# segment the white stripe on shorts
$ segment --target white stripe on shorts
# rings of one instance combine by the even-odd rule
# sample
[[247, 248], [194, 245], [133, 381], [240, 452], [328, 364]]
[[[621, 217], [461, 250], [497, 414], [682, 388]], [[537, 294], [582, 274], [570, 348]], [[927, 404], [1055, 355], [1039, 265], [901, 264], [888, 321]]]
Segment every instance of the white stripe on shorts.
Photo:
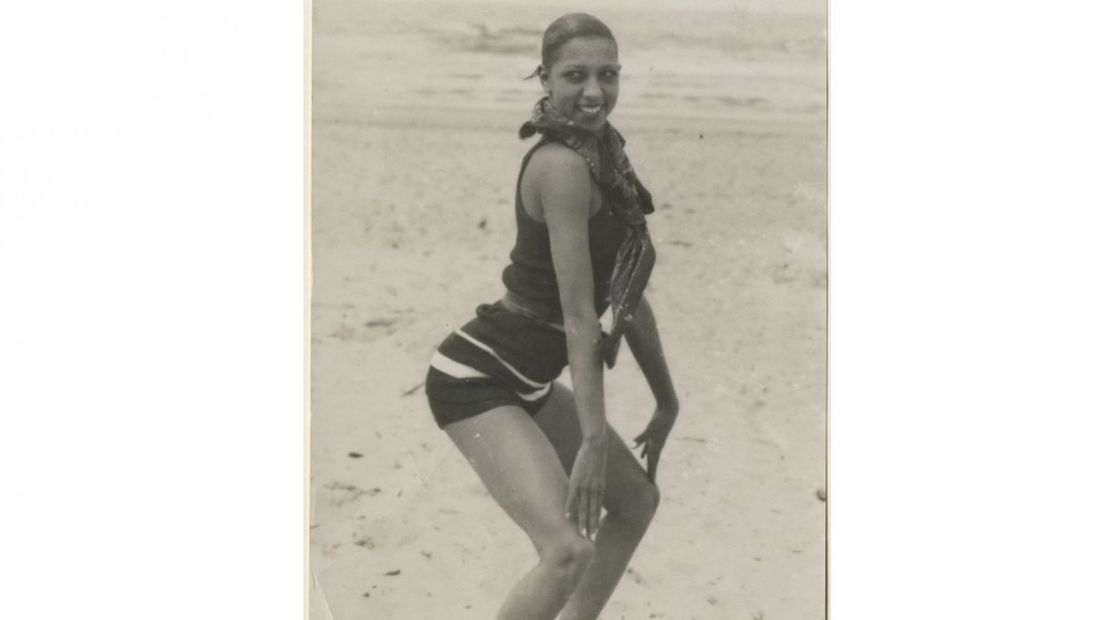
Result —
[[478, 378], [490, 378], [487, 374], [451, 359], [445, 356], [436, 350], [430, 360], [430, 366], [445, 374], [457, 379]]
[[527, 394], [516, 392], [517, 396], [526, 401], [530, 401], [531, 402], [536, 401], [548, 394], [552, 386], [552, 383], [548, 383], [542, 388], [533, 393]]
[[455, 332], [469, 342], [492, 356], [508, 370], [523, 382], [536, 389], [541, 389], [546, 388], [549, 384], [536, 382], [526, 377], [515, 368], [503, 359], [491, 348], [475, 339], [458, 328]]

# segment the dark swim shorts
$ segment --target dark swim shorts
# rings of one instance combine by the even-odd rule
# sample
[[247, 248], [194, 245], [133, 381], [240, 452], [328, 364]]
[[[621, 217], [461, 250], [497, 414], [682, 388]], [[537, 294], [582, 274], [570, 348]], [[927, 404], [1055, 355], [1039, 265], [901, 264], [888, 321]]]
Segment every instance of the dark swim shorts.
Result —
[[431, 411], [438, 426], [443, 429], [447, 424], [472, 417], [501, 406], [511, 405], [520, 407], [531, 415], [536, 415], [551, 396], [551, 390], [533, 401], [524, 400], [510, 389], [491, 378], [471, 378], [459, 379], [448, 375], [431, 366], [426, 377], [425, 389]]
[[553, 382], [566, 366], [566, 341], [562, 329], [509, 310], [500, 303], [479, 305], [474, 319], [451, 333], [433, 354], [426, 380], [425, 389], [433, 415], [439, 427], [474, 416], [499, 406], [510, 405], [519, 406], [533, 416], [547, 400]]

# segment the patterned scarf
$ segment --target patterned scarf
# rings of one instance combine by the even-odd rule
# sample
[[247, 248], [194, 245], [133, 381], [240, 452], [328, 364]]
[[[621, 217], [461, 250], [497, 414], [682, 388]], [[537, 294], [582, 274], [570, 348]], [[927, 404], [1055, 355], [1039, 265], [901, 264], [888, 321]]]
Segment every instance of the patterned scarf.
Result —
[[603, 335], [602, 356], [608, 368], [614, 366], [624, 330], [641, 299], [655, 260], [655, 251], [647, 230], [645, 215], [654, 212], [652, 197], [637, 177], [623, 149], [626, 140], [608, 122], [595, 132], [575, 125], [551, 106], [549, 99], [545, 96], [535, 104], [532, 118], [520, 127], [519, 137], [525, 139], [539, 132], [545, 140], [561, 142], [583, 156], [594, 179], [612, 198], [611, 210], [627, 229], [626, 237], [618, 250], [609, 286], [612, 321], [609, 334]]

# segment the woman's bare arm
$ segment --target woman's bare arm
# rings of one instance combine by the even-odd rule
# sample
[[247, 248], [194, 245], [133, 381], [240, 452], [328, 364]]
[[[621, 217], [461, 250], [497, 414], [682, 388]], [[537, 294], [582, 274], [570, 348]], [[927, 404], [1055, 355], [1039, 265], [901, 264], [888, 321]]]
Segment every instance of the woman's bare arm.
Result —
[[678, 401], [662, 347], [654, 314], [646, 298], [642, 297], [639, 304], [633, 313], [632, 319], [626, 323], [625, 334], [626, 340], [659, 406], [677, 411]]
[[603, 371], [600, 355], [601, 330], [594, 303], [594, 286], [589, 243], [589, 226], [591, 195], [591, 181], [586, 163], [580, 156], [566, 147], [552, 143], [538, 151], [530, 165], [537, 163], [536, 180], [542, 216], [549, 231], [551, 251], [563, 314], [569, 367], [583, 439], [571, 475], [567, 512], [589, 537], [597, 530], [603, 492], [607, 441], [603, 386]]
[[646, 459], [648, 476], [654, 483], [660, 455], [679, 412], [679, 403], [668, 368], [656, 325], [656, 321], [648, 300], [642, 297], [630, 320], [626, 325], [625, 336], [630, 348], [656, 399], [656, 409], [646, 429], [635, 439], [637, 446], [643, 446], [641, 456]]

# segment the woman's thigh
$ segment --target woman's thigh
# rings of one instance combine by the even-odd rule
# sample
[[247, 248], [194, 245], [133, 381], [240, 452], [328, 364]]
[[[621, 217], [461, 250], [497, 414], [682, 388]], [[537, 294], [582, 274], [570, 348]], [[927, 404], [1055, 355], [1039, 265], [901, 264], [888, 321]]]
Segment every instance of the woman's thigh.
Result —
[[574, 535], [574, 531], [565, 515], [568, 479], [552, 446], [527, 412], [517, 406], [502, 406], [473, 417], [446, 425], [444, 429], [472, 466], [492, 496], [510, 517], [525, 530], [538, 550], [558, 537]]
[[[607, 469], [605, 499], [603, 503], [607, 510], [624, 514], [634, 514], [648, 509], [647, 504], [655, 502], [655, 489], [636, 457], [613, 428], [609, 427], [609, 451], [607, 457]], [[556, 452], [564, 471], [570, 472], [581, 441], [581, 431], [572, 392], [561, 384], [555, 383], [548, 401], [534, 418], [537, 425], [546, 436]]]

